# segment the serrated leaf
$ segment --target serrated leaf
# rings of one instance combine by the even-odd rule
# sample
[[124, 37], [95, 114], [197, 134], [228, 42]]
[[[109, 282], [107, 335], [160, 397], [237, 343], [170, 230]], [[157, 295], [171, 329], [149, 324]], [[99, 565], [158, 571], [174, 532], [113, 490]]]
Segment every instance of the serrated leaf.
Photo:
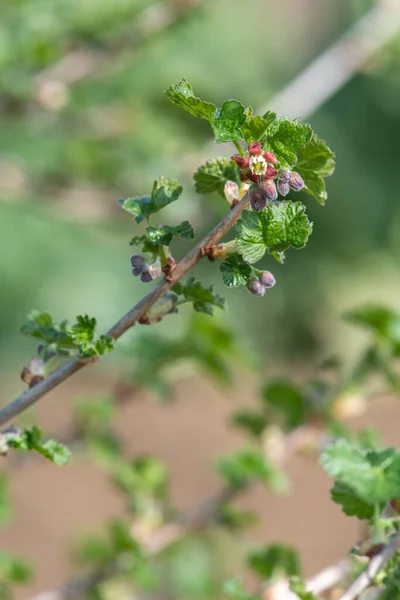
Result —
[[135, 217], [135, 220], [138, 224], [171, 203], [177, 200], [181, 195], [183, 188], [177, 181], [164, 177], [160, 177], [154, 182], [151, 194], [139, 197], [128, 198], [119, 200], [120, 206]]
[[192, 85], [184, 78], [177, 84], [171, 85], [165, 92], [170, 101], [184, 109], [184, 110], [197, 117], [205, 119], [211, 123], [214, 118], [214, 114], [216, 110], [216, 106], [209, 102], [202, 100], [194, 95]]
[[278, 159], [282, 167], [286, 167], [291, 168], [296, 162], [298, 158], [298, 154], [303, 147], [309, 142], [313, 134], [310, 125], [291, 121], [284, 117], [278, 119], [274, 119], [269, 126], [267, 132], [267, 143], [268, 147], [275, 155]]
[[319, 138], [314, 134], [312, 138], [302, 150], [298, 154], [298, 159], [294, 169], [302, 176], [305, 183], [304, 192], [314, 196], [320, 204], [324, 204], [327, 198], [324, 178], [332, 175], [335, 168], [334, 153], [330, 150], [325, 141]]
[[207, 194], [215, 192], [224, 197], [224, 187], [227, 180], [232, 181], [240, 185], [240, 171], [236, 164], [233, 160], [226, 158], [218, 158], [216, 159], [211, 159], [201, 166], [194, 175], [195, 187], [197, 193]]
[[236, 100], [229, 100], [224, 102], [221, 108], [216, 110], [213, 122], [213, 128], [216, 142], [226, 142], [242, 138], [242, 132], [241, 128], [246, 120], [245, 108], [242, 103]]
[[269, 121], [260, 116], [251, 116], [246, 118], [246, 120], [242, 127], [242, 134], [244, 139], [247, 144], [249, 144], [255, 141], [262, 141], [265, 133], [269, 125]]
[[179, 225], [175, 226], [163, 225], [156, 227], [150, 226], [146, 228], [147, 237], [152, 243], [161, 246], [169, 246], [174, 238], [179, 237], [187, 239], [194, 239], [194, 229], [188, 221], [184, 221]]
[[292, 547], [279, 544], [270, 544], [272, 545], [252, 551], [249, 555], [247, 561], [248, 565], [260, 576], [264, 579], [271, 580], [280, 579], [284, 577], [290, 577], [298, 575], [300, 571], [300, 566], [298, 554]]
[[344, 513], [349, 516], [355, 516], [361, 520], [364, 519], [370, 520], [374, 515], [375, 511], [375, 507], [365, 502], [356, 496], [352, 488], [344, 483], [337, 481], [331, 490], [331, 495], [332, 501], [341, 506]]
[[194, 310], [205, 313], [209, 315], [213, 314], [214, 307], [225, 308], [225, 300], [220, 295], [213, 292], [213, 286], [206, 288], [199, 282], [194, 277], [190, 277], [185, 284], [179, 282], [173, 286], [172, 291], [179, 295], [183, 296], [187, 300], [193, 303]]
[[71, 452], [66, 446], [54, 440], [43, 440], [41, 431], [38, 427], [34, 426], [33, 427], [22, 430], [20, 435], [16, 436], [9, 440], [8, 444], [10, 448], [18, 449], [26, 451], [34, 451], [40, 454], [58, 466], [62, 466], [68, 463], [71, 457]]
[[267, 251], [271, 253], [284, 251], [291, 246], [298, 249], [304, 247], [307, 242], [312, 230], [312, 224], [305, 213], [305, 206], [300, 202], [285, 201], [278, 204], [268, 204], [264, 210], [258, 213], [250, 211], [243, 211], [237, 227], [239, 233], [236, 239], [238, 249], [244, 260], [252, 264], [261, 259]]
[[222, 280], [227, 287], [236, 287], [248, 284], [248, 282], [252, 273], [252, 270], [249, 264], [239, 255], [235, 254], [226, 258], [220, 265], [219, 269], [222, 275]]
[[377, 451], [362, 448], [341, 438], [324, 451], [321, 457], [321, 465], [334, 480], [345, 484], [352, 490], [356, 497], [371, 506], [382, 503], [394, 498], [400, 497], [400, 453], [393, 448]]

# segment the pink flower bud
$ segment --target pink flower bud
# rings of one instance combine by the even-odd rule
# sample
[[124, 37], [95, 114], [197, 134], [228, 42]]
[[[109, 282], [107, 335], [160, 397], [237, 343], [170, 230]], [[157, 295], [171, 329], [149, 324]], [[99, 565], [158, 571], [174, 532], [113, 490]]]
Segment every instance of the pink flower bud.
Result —
[[266, 288], [271, 288], [275, 285], [276, 281], [273, 275], [268, 271], [262, 271], [259, 277], [259, 282]]
[[266, 177], [269, 179], [273, 179], [277, 176], [278, 172], [276, 168], [268, 164], [266, 172]]
[[248, 145], [248, 151], [250, 155], [251, 156], [260, 155], [262, 152], [262, 146], [260, 142], [254, 142]]
[[241, 170], [250, 168], [249, 167], [249, 157], [241, 157], [240, 155], [236, 154], [231, 157], [231, 159], [235, 161], [237, 165]]
[[297, 173], [296, 172], [292, 172], [289, 184], [291, 188], [295, 191], [300, 191], [305, 186], [304, 181], [301, 176]]
[[234, 182], [229, 180], [225, 183], [224, 190], [224, 194], [226, 199], [231, 205], [235, 202], [239, 201], [239, 186]]
[[253, 294], [260, 297], [264, 296], [265, 292], [265, 288], [259, 281], [255, 280], [251, 281], [247, 284], [247, 289]]
[[268, 163], [270, 163], [275, 164], [279, 162], [275, 155], [271, 152], [268, 151], [263, 154], [263, 156]]
[[275, 183], [272, 179], [265, 179], [260, 185], [260, 187], [268, 199], [272, 200], [276, 200], [278, 196], [277, 189]]
[[289, 193], [290, 189], [289, 182], [280, 180], [279, 178], [277, 185], [277, 188], [280, 194], [285, 197]]
[[258, 184], [260, 180], [260, 175], [258, 175], [254, 174], [250, 169], [245, 175], [245, 179], [249, 179], [250, 180], [254, 183]]
[[257, 212], [259, 212], [265, 208], [266, 204], [266, 196], [263, 192], [258, 185], [254, 184], [249, 187], [249, 195], [250, 203], [253, 209]]

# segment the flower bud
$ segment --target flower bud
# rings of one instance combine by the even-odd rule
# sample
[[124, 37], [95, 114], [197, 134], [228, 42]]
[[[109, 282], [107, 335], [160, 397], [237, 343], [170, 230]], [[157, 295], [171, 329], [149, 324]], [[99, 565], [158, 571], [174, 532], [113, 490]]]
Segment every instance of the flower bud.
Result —
[[249, 195], [250, 203], [253, 209], [257, 212], [259, 212], [265, 208], [266, 204], [266, 197], [265, 193], [261, 190], [259, 185], [255, 184], [252, 184], [249, 189]]
[[237, 165], [241, 170], [250, 168], [249, 167], [249, 157], [241, 157], [240, 155], [236, 154], [231, 157], [231, 159], [235, 161]]
[[268, 165], [266, 171], [266, 176], [268, 179], [272, 179], [275, 178], [278, 173], [277, 169], [274, 167], [270, 165]]
[[135, 276], [139, 276], [142, 272], [145, 266], [144, 258], [140, 255], [135, 255], [131, 256], [130, 260], [132, 267], [132, 274]]
[[149, 271], [148, 267], [145, 267], [141, 272], [140, 276], [140, 280], [145, 283], [148, 283], [154, 280], [150, 272]]
[[255, 280], [251, 281], [247, 284], [247, 289], [253, 294], [260, 297], [264, 296], [265, 292], [265, 288], [259, 281]]
[[227, 201], [232, 205], [238, 202], [239, 200], [239, 188], [238, 184], [232, 181], [228, 180], [225, 184], [224, 189], [224, 194]]
[[156, 262], [148, 266], [148, 270], [152, 278], [152, 280], [154, 280], [160, 277], [162, 273], [161, 263], [158, 259]]
[[291, 178], [291, 173], [287, 170], [282, 170], [279, 175], [279, 180], [283, 182], [289, 182]]
[[272, 200], [276, 200], [278, 196], [277, 189], [275, 183], [272, 179], [265, 179], [260, 185], [260, 187], [268, 199]]
[[268, 151], [263, 154], [263, 156], [268, 163], [270, 163], [275, 164], [279, 162], [275, 155], [271, 152]]
[[248, 145], [248, 151], [251, 157], [252, 156], [261, 155], [262, 151], [262, 146], [260, 142], [254, 142]]
[[292, 172], [289, 184], [291, 188], [295, 191], [300, 191], [305, 186], [304, 181], [301, 176], [297, 173], [296, 172]]
[[276, 281], [273, 275], [268, 271], [262, 271], [258, 279], [261, 284], [266, 288], [271, 288], [275, 285]]
[[280, 180], [279, 178], [277, 185], [277, 188], [280, 194], [285, 197], [289, 193], [290, 189], [289, 182]]

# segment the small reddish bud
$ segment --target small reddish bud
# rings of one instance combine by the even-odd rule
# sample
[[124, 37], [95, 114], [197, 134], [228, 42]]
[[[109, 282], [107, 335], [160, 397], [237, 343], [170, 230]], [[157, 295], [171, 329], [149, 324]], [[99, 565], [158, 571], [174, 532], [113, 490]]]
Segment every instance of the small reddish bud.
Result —
[[260, 142], [254, 142], [248, 145], [248, 151], [250, 155], [251, 156], [260, 155], [262, 152], [262, 146]]
[[265, 292], [265, 288], [259, 281], [255, 280], [252, 281], [247, 284], [247, 289], [253, 294], [260, 297], [264, 296]]
[[297, 173], [296, 172], [292, 172], [289, 184], [291, 188], [295, 191], [300, 191], [305, 186], [304, 181], [301, 176]]
[[272, 179], [276, 177], [278, 173], [277, 169], [274, 167], [268, 164], [266, 172], [266, 176], [268, 179]]
[[285, 197], [289, 193], [290, 189], [289, 182], [283, 181], [280, 180], [282, 179], [279, 179], [277, 184], [277, 188], [280, 194]]
[[249, 167], [249, 157], [241, 157], [240, 155], [236, 154], [231, 157], [234, 161], [235, 161], [237, 165], [241, 170], [250, 168]]
[[266, 288], [271, 288], [275, 285], [276, 281], [273, 275], [268, 271], [262, 271], [259, 277], [259, 282]]
[[260, 185], [260, 187], [268, 199], [272, 200], [276, 200], [278, 196], [277, 188], [276, 187], [275, 182], [271, 179], [265, 179]]
[[260, 175], [257, 175], [253, 173], [250, 170], [246, 173], [245, 178], [250, 180], [254, 183], [258, 184], [260, 180]]
[[261, 190], [259, 185], [254, 184], [249, 187], [249, 195], [250, 203], [253, 209], [257, 212], [259, 212], [265, 208], [266, 204], [266, 194]]
[[275, 155], [271, 152], [268, 151], [263, 154], [263, 156], [268, 163], [276, 164], [279, 162]]

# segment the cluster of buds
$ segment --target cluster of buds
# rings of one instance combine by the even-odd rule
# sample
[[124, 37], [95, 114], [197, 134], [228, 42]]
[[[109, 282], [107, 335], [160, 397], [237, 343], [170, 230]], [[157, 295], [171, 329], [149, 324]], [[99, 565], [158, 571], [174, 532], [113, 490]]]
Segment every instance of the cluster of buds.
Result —
[[275, 285], [276, 281], [273, 275], [268, 271], [258, 271], [257, 275], [249, 281], [247, 285], [247, 289], [253, 294], [260, 297], [264, 296], [266, 289], [271, 288]]
[[144, 259], [142, 255], [133, 255], [130, 259], [131, 264], [132, 268], [132, 274], [135, 276], [140, 276], [141, 281], [145, 283], [151, 282], [159, 277], [162, 273], [161, 266], [159, 260], [152, 264], [147, 264]]
[[240, 169], [242, 181], [252, 182], [249, 191], [250, 202], [253, 209], [258, 212], [264, 209], [268, 200], [277, 200], [278, 196], [278, 190], [282, 196], [286, 196], [290, 190], [299, 191], [304, 187], [304, 182], [299, 174], [285, 170], [279, 171], [276, 167], [279, 162], [275, 155], [271, 151], [263, 152], [262, 146], [260, 142], [254, 142], [248, 145], [248, 156], [233, 155], [232, 158]]

